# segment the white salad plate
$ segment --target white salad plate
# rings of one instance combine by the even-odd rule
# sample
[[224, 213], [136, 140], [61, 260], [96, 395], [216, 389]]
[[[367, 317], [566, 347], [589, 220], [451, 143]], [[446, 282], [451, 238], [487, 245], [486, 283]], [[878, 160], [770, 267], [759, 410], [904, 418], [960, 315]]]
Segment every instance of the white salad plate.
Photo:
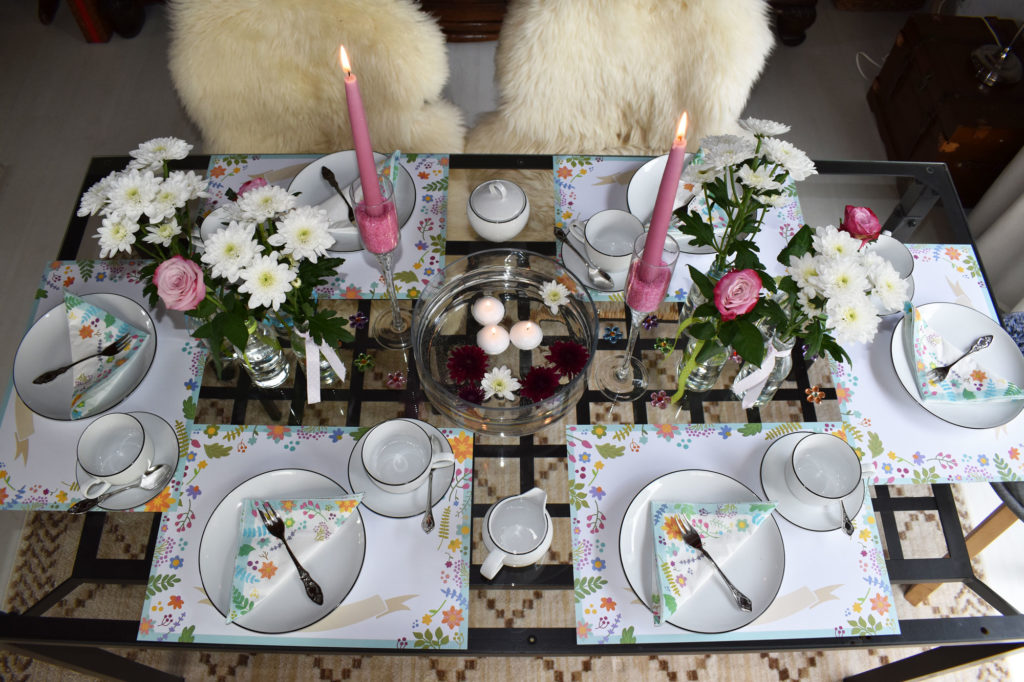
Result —
[[[298, 205], [317, 205], [329, 199], [336, 192], [321, 175], [321, 168], [326, 165], [334, 174], [338, 185], [345, 193], [354, 206], [351, 184], [360, 177], [354, 150], [347, 150], [330, 154], [316, 159], [298, 173], [288, 187], [288, 193], [297, 194]], [[399, 164], [397, 180], [395, 184], [394, 195], [399, 227], [403, 228], [411, 217], [416, 201], [416, 191], [412, 177], [404, 167]], [[361, 251], [363, 247], [357, 229], [343, 231], [337, 235], [335, 244], [329, 251], [343, 253]], [[377, 164], [387, 160], [390, 156], [374, 152], [374, 157]]]
[[[1013, 340], [998, 323], [988, 316], [972, 308], [953, 303], [938, 302], [917, 306], [927, 323], [953, 346], [966, 351], [978, 337], [988, 334], [994, 336], [991, 345], [973, 356], [981, 366], [1024, 389], [1024, 356]], [[1024, 408], [1024, 399], [1000, 402], [988, 401], [939, 402], [923, 400], [917, 388], [916, 375], [910, 363], [914, 361], [913, 349], [907, 346], [904, 336], [905, 320], [901, 318], [894, 328], [891, 343], [891, 358], [895, 372], [900, 382], [915, 402], [938, 418], [955, 425], [977, 429], [993, 428], [1007, 423], [1017, 417]]]
[[[761, 482], [767, 499], [777, 503], [775, 511], [791, 523], [806, 530], [824, 532], [840, 529], [842, 525], [842, 511], [838, 504], [824, 505], [808, 505], [794, 496], [786, 483], [785, 472], [796, 443], [808, 434], [808, 432], [796, 432], [787, 434], [773, 441], [764, 455], [761, 465]], [[841, 500], [850, 519], [854, 519], [859, 513], [864, 502], [865, 486], [862, 478], [855, 490]]]
[[[398, 494], [384, 491], [373, 482], [362, 463], [362, 451], [363, 441], [361, 438], [355, 445], [350, 456], [348, 472], [350, 486], [355, 493], [363, 493], [362, 505], [382, 516], [394, 518], [405, 518], [423, 514], [426, 508], [426, 483], [409, 492]], [[454, 477], [455, 468], [454, 463], [434, 470], [434, 478], [432, 486], [432, 506], [436, 505], [447, 493]], [[402, 419], [415, 423], [430, 435], [434, 434], [444, 443], [448, 452], [452, 452], [450, 444], [440, 431], [434, 427], [421, 421], [410, 419]]]
[[[154, 453], [151, 466], [161, 465], [165, 466], [160, 483], [152, 489], [131, 488], [113, 494], [102, 502], [96, 508], [116, 511], [130, 509], [145, 504], [162, 492], [176, 472], [180, 452], [178, 439], [172, 427], [162, 417], [146, 412], [132, 412], [131, 415], [138, 419], [144, 430], [146, 439], [152, 439], [154, 443]], [[87, 481], [93, 480], [92, 476], [88, 475], [76, 460], [76, 479], [81, 490]]]
[[[13, 371], [15, 390], [26, 406], [36, 414], [56, 420], [71, 420], [71, 406], [74, 390], [74, 371], [69, 370], [50, 382], [38, 385], [32, 383], [36, 377], [47, 371], [71, 362], [71, 350], [65, 305], [62, 297], [60, 302], [35, 322], [23, 338], [16, 354]], [[157, 343], [155, 326], [148, 312], [132, 299], [112, 293], [81, 294], [82, 299], [113, 315], [148, 335], [139, 350], [119, 369], [118, 373], [102, 382], [103, 396], [82, 418], [93, 416], [107, 410], [121, 402], [135, 390], [149, 371], [155, 355]]]
[[[351, 591], [361, 571], [365, 553], [365, 530], [358, 506], [356, 512], [318, 550], [298, 557], [303, 566], [323, 590], [323, 603], [318, 605], [309, 599], [297, 574], [291, 580], [283, 581], [260, 601], [258, 606], [232, 622], [243, 628], [264, 633], [293, 632], [319, 621], [337, 608]], [[226, 616], [230, 609], [241, 513], [245, 499], [336, 498], [350, 494], [341, 486], [322, 474], [300, 469], [280, 469], [260, 474], [239, 485], [220, 502], [211, 515], [202, 536], [199, 553], [199, 570], [204, 591], [217, 610]]]
[[[682, 629], [702, 633], [720, 633], [735, 630], [755, 620], [771, 605], [781, 587], [785, 566], [785, 552], [781, 532], [774, 517], [765, 520], [757, 532], [720, 566], [737, 588], [751, 599], [754, 608], [749, 612], [741, 611], [718, 574], [707, 581], [665, 621]], [[625, 512], [619, 536], [620, 559], [631, 588], [647, 608], [651, 609], [651, 595], [656, 591], [654, 565], [656, 559], [650, 507], [651, 499], [700, 503], [757, 502], [761, 499], [746, 486], [723, 474], [704, 470], [684, 470], [666, 474], [654, 480], [637, 493]]]

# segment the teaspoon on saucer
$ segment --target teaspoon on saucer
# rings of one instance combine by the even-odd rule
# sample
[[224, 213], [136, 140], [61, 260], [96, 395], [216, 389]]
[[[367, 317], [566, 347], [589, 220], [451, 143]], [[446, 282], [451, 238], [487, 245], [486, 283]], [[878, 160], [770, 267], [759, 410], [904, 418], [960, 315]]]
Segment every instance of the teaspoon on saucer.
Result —
[[611, 290], [615, 288], [614, 282], [611, 277], [607, 272], [593, 264], [588, 257], [574, 246], [569, 239], [563, 228], [556, 227], [554, 231], [556, 237], [571, 249], [583, 260], [587, 267], [587, 272], [591, 282], [596, 289], [603, 290]]
[[152, 490], [157, 488], [161, 483], [165, 483], [164, 478], [165, 470], [169, 467], [165, 464], [157, 464], [149, 468], [137, 482], [115, 487], [94, 498], [88, 498], [78, 501], [68, 509], [68, 513], [75, 514], [83, 513], [99, 505], [112, 496], [129, 489], [138, 488], [145, 490]]

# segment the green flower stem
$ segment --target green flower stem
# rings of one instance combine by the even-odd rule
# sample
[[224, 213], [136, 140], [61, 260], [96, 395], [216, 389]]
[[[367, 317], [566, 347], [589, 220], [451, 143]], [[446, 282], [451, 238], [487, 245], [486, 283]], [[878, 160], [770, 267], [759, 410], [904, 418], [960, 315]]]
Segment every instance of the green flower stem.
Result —
[[680, 370], [677, 389], [671, 398], [671, 402], [675, 403], [679, 401], [685, 393], [686, 387], [686, 383], [696, 364], [696, 360], [705, 343], [703, 340], [697, 340], [695, 345], [693, 351], [687, 359], [682, 369]]

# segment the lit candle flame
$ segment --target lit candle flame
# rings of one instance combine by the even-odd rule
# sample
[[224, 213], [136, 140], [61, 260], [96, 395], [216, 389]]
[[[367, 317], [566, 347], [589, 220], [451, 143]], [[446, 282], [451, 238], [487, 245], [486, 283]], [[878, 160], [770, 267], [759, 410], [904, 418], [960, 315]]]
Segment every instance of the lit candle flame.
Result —
[[677, 129], [676, 139], [682, 141], [680, 140], [685, 140], [688, 123], [688, 114], [685, 110], [681, 116]]
[[347, 76], [351, 75], [352, 69], [348, 58], [347, 53], [343, 45], [339, 45], [339, 60], [341, 67]]

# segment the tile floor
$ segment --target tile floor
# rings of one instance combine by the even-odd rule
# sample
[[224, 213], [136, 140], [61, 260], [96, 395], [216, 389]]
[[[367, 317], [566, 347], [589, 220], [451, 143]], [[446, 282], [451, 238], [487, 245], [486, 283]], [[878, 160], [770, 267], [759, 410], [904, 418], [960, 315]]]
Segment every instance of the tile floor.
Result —
[[[92, 155], [122, 155], [150, 137], [171, 135], [198, 142], [200, 136], [178, 103], [166, 69], [167, 19], [164, 6], [146, 5], [147, 21], [140, 35], [128, 41], [115, 36], [109, 44], [86, 44], [66, 5], [61, 7], [53, 24], [45, 27], [36, 20], [36, 0], [8, 0], [0, 4], [0, 91], [0, 228], [9, 237], [0, 251], [0, 290], [4, 291], [3, 317], [9, 321], [0, 328], [0, 366], [10, 367], [29, 312], [39, 273], [56, 252], [69, 217], [76, 206], [83, 174]], [[864, 79], [854, 62], [861, 51], [880, 64], [907, 16], [905, 12], [842, 12], [823, 0], [806, 42], [797, 48], [778, 45], [751, 97], [746, 114], [790, 123], [794, 130], [786, 137], [814, 158], [885, 159], [884, 151], [864, 96], [877, 69], [863, 60]], [[468, 121], [495, 106], [496, 93], [493, 81], [493, 43], [451, 45], [451, 72], [458, 75], [448, 88], [448, 96], [465, 111]], [[835, 223], [845, 203], [870, 205], [881, 214], [888, 211], [897, 199], [892, 189], [869, 181], [837, 183], [817, 180], [800, 187], [805, 216], [810, 224]], [[982, 554], [991, 585], [1024, 609], [1024, 587], [1016, 578], [1024, 571], [1023, 524], [1018, 524]], [[0, 515], [0, 585], [5, 585], [23, 515], [9, 511]], [[987, 485], [969, 486], [971, 518], [979, 520], [996, 507], [996, 498]]]

